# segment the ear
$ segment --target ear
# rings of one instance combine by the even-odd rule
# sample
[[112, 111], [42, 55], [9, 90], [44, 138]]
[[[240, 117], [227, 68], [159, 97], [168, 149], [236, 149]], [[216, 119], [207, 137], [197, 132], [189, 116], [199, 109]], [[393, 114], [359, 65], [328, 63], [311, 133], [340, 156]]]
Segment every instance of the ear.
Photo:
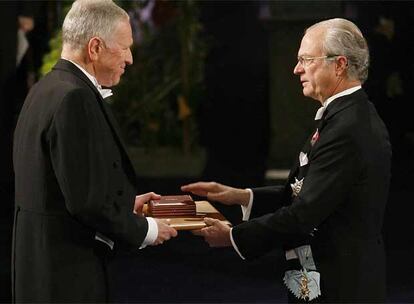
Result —
[[94, 37], [90, 39], [87, 46], [88, 55], [91, 61], [97, 61], [102, 50], [103, 46], [103, 42], [98, 37]]
[[335, 71], [337, 75], [337, 76], [341, 76], [345, 74], [348, 66], [348, 59], [344, 56], [338, 56], [336, 60], [335, 67]]

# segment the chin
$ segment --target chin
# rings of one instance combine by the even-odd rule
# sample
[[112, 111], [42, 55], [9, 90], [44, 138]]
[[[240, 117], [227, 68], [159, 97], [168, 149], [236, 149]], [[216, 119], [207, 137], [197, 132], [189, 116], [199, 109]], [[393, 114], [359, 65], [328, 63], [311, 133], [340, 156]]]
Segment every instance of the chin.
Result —
[[118, 85], [120, 81], [120, 77], [117, 78], [112, 81], [112, 86], [114, 86]]
[[309, 91], [304, 88], [303, 91], [303, 95], [306, 97], [311, 97], [312, 95]]
[[103, 85], [101, 86], [108, 88], [112, 88], [112, 87], [117, 85], [119, 83], [119, 79], [118, 81], [113, 81], [101, 84]]
[[120, 77], [115, 77], [113, 78], [108, 78], [104, 81], [99, 82], [98, 80], [98, 82], [104, 87], [110, 88], [117, 85], [120, 81]]

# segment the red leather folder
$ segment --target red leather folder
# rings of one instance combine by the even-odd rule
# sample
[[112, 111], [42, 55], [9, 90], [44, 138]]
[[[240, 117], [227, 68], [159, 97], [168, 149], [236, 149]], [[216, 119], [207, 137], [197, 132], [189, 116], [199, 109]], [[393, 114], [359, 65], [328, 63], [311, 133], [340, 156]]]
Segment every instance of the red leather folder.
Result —
[[196, 205], [191, 196], [189, 195], [169, 195], [167, 196], [163, 196], [158, 200], [151, 200], [148, 205], [148, 215], [155, 217], [173, 217], [192, 216], [196, 216]]

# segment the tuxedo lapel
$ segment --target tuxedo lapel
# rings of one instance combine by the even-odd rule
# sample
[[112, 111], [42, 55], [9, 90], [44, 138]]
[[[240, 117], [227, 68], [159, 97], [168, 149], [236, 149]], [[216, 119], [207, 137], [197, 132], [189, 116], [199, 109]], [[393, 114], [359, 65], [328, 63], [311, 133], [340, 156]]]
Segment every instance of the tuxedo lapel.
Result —
[[[116, 140], [121, 149], [123, 155], [124, 161], [128, 163], [127, 168], [126, 168], [129, 176], [130, 176], [133, 181], [135, 186], [137, 184], [136, 175], [126, 149], [126, 146], [122, 138], [119, 126], [108, 103], [106, 102], [101, 98], [102, 100], [101, 104], [102, 108], [110, 126]], [[132, 169], [127, 169], [130, 168]]]
[[[319, 140], [320, 136], [323, 136], [323, 130], [325, 126], [332, 117], [341, 111], [355, 104], [359, 99], [363, 98], [367, 98], [363, 90], [359, 90], [351, 94], [343, 96], [336, 99], [331, 102], [326, 109], [323, 114], [320, 120], [317, 121], [316, 128], [314, 132], [307, 140], [302, 150], [303, 153], [306, 153], [310, 163], [311, 162], [313, 149]], [[301, 166], [299, 163], [299, 157], [297, 157], [295, 165], [294, 170], [292, 170], [288, 180], [291, 183], [294, 177], [301, 179], [305, 177], [310, 164], [309, 163], [305, 165]]]
[[126, 146], [122, 139], [121, 133], [115, 118], [108, 104], [104, 100], [99, 92], [95, 86], [83, 72], [71, 62], [66, 60], [60, 59], [53, 69], [54, 70], [62, 70], [73, 74], [84, 82], [87, 87], [91, 89], [94, 93], [98, 104], [113, 134], [115, 141], [120, 149], [122, 155], [124, 160], [127, 164], [125, 169], [135, 186], [137, 181], [136, 179], [136, 175], [126, 149]]
[[[305, 154], [308, 160], [309, 159], [314, 145], [316, 144], [319, 139], [320, 134], [326, 123], [325, 118], [328, 112], [326, 109], [321, 119], [317, 120], [315, 129], [311, 135], [307, 139], [302, 149], [301, 148], [301, 153]], [[299, 160], [300, 154], [296, 158], [295, 164], [291, 171], [288, 179], [288, 183], [294, 183], [294, 178], [301, 179], [306, 176], [307, 170], [309, 166], [309, 163], [301, 164]]]
[[118, 143], [126, 152], [126, 147], [125, 143], [122, 138], [120, 129], [118, 124], [113, 114], [112, 110], [106, 101], [104, 101], [101, 96], [101, 107], [110, 126], [113, 133], [114, 133]]

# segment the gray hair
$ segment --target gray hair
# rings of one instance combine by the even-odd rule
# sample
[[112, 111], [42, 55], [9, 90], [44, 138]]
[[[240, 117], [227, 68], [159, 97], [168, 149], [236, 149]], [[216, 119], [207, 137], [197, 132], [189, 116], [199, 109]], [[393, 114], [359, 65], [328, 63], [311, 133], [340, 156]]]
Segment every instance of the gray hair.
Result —
[[364, 83], [368, 77], [369, 59], [369, 49], [366, 41], [358, 27], [352, 22], [348, 20], [340, 18], [334, 18], [317, 23], [308, 28], [306, 32], [317, 27], [323, 27], [325, 30], [324, 40], [322, 44], [322, 48], [326, 55], [342, 55], [346, 57], [348, 61], [348, 77], [351, 79], [356, 79]]
[[71, 8], [65, 18], [62, 28], [62, 37], [63, 45], [67, 45], [76, 50], [83, 48], [88, 43], [90, 39], [96, 36], [109, 41], [118, 22], [125, 20], [129, 20], [128, 14], [111, 0], [78, 0], [73, 3]]

